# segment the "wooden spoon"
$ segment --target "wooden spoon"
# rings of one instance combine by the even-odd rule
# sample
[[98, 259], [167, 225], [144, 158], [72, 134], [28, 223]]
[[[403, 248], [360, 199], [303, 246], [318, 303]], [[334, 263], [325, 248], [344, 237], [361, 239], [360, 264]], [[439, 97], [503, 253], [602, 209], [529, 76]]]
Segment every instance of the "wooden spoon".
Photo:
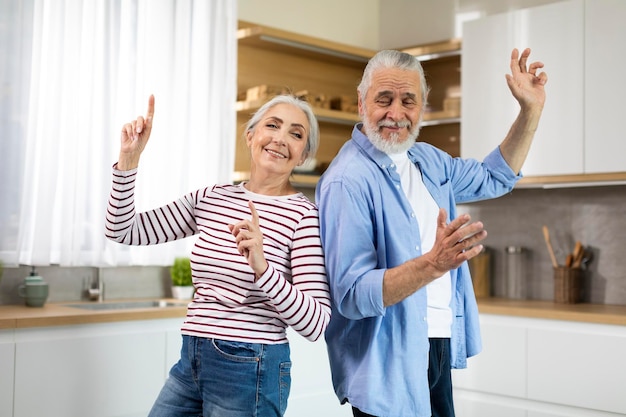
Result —
[[584, 250], [582, 245], [580, 241], [576, 241], [574, 250], [573, 255], [573, 262], [572, 266], [575, 268], [580, 268], [584, 254]]
[[543, 231], [544, 239], [546, 243], [551, 260], [553, 267], [556, 268], [558, 267], [558, 263], [556, 259], [552, 245], [550, 239], [549, 231], [546, 225], [543, 226]]

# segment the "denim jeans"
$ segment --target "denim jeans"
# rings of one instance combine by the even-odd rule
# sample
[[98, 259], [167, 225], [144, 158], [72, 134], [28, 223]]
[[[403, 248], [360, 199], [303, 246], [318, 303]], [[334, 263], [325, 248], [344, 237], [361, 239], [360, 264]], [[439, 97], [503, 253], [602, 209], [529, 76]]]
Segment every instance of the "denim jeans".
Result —
[[289, 344], [272, 345], [236, 342], [188, 336], [183, 335], [181, 358], [172, 368], [166, 381], [148, 417], [260, 417], [283, 416], [286, 409], [291, 382], [290, 371], [291, 366]]
[[451, 376], [450, 343], [450, 338], [430, 338], [429, 366], [428, 374], [429, 378], [432, 417], [455, 417], [453, 402], [453, 393]]

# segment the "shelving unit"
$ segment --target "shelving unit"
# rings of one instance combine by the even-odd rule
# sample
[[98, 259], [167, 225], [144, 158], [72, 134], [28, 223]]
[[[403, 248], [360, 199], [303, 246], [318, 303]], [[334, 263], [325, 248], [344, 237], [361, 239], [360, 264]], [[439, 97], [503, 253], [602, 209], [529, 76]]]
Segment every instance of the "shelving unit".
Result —
[[[238, 91], [242, 92], [250, 88], [261, 85], [279, 86], [293, 92], [305, 90], [329, 96], [353, 96], [356, 100], [356, 88], [366, 64], [376, 51], [351, 46], [241, 21], [240, 20], [238, 35]], [[357, 114], [348, 112], [316, 107], [314, 110], [320, 124], [320, 145], [316, 158], [320, 167], [330, 163], [341, 147], [350, 137], [352, 127], [359, 119]], [[249, 152], [242, 137], [245, 124], [249, 118], [266, 100], [240, 101], [236, 103], [238, 129], [234, 181], [246, 180], [249, 175]], [[294, 174], [292, 181], [295, 185], [314, 186], [319, 178], [316, 172], [311, 174]]]
[[[306, 90], [328, 96], [347, 96], [356, 98], [356, 89], [366, 63], [377, 51], [360, 48], [241, 21], [239, 21], [238, 40], [238, 90], [240, 94], [251, 88], [262, 85], [277, 86], [291, 92]], [[449, 86], [460, 86], [460, 40], [452, 40], [444, 42], [403, 49], [419, 58], [422, 63], [431, 91], [429, 95], [430, 112], [424, 113], [420, 140], [431, 143], [456, 157], [460, 152], [460, 112], [443, 108]], [[292, 181], [295, 185], [314, 187], [319, 178], [319, 171], [329, 164], [341, 147], [350, 137], [354, 124], [360, 120], [356, 113], [316, 107], [315, 112], [320, 124], [320, 146], [316, 157], [319, 169], [309, 174], [293, 174]], [[248, 150], [242, 137], [245, 124], [251, 116], [267, 99], [249, 100], [240, 99], [236, 104], [238, 126], [234, 181], [246, 180], [249, 176], [249, 157]]]
[[447, 41], [417, 46], [403, 49], [403, 51], [417, 57], [420, 61], [424, 69], [426, 81], [430, 88], [428, 99], [430, 111], [424, 114], [419, 140], [430, 143], [455, 157], [460, 155], [460, 109], [445, 109], [444, 102], [448, 95], [451, 88], [456, 87], [460, 88], [461, 76], [461, 41], [457, 39]]

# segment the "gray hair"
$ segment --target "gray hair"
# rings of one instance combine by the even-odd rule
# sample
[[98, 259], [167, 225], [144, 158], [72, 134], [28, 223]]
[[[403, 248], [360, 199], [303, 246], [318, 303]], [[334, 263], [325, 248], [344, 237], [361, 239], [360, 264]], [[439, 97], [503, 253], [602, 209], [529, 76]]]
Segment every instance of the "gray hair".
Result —
[[419, 74], [422, 96], [422, 105], [426, 107], [429, 88], [426, 82], [423, 68], [417, 58], [410, 54], [395, 50], [381, 50], [370, 59], [365, 69], [360, 83], [357, 88], [362, 100], [364, 100], [370, 87], [373, 74], [378, 70], [392, 68], [415, 72]]
[[248, 122], [244, 131], [244, 138], [248, 132], [254, 133], [256, 127], [260, 120], [264, 117], [265, 113], [273, 107], [279, 104], [289, 104], [297, 107], [303, 111], [307, 117], [310, 128], [308, 134], [306, 146], [304, 150], [304, 157], [309, 158], [315, 156], [319, 146], [319, 127], [317, 119], [309, 103], [294, 96], [287, 94], [283, 94], [274, 97], [258, 109], [252, 116]]

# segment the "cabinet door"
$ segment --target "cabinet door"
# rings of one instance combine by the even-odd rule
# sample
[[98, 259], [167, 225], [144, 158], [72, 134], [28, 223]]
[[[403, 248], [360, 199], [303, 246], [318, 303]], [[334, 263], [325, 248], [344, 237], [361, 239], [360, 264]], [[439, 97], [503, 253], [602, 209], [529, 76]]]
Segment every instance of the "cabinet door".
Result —
[[319, 340], [313, 343], [307, 340], [289, 328], [288, 335], [290, 343], [292, 367], [291, 371], [292, 383], [288, 406], [285, 415], [287, 417], [311, 417], [322, 416], [347, 417], [352, 415], [349, 405], [341, 405], [333, 390], [330, 369], [326, 347], [324, 340]]
[[509, 14], [500, 14], [465, 23], [463, 29], [461, 85], [462, 90], [461, 111], [461, 157], [481, 160], [502, 141], [518, 111], [509, 91], [504, 76], [508, 70], [510, 52], [515, 46], [513, 27], [513, 16]]
[[622, 0], [594, 0], [585, 2], [585, 173], [622, 172], [626, 171], [626, 142], [624, 138], [623, 120], [625, 111], [624, 98], [626, 94], [626, 78], [623, 71], [626, 66], [626, 56], [622, 53], [626, 37], [626, 3]]
[[526, 376], [527, 358], [526, 345], [526, 327], [515, 325], [515, 320], [510, 318], [501, 318], [494, 316], [481, 316], [481, 333], [483, 344], [483, 351], [476, 356], [468, 359], [468, 365], [466, 369], [452, 370], [453, 387], [486, 393], [521, 398], [525, 398], [527, 381]]
[[0, 330], [0, 412], [0, 416], [13, 416], [13, 400], [14, 368], [14, 359], [15, 351], [14, 334], [14, 330]]
[[[15, 381], [15, 417], [48, 416], [54, 417], [81, 416], [139, 416], [147, 414], [163, 384], [166, 353], [166, 333], [169, 320], [151, 320], [145, 321], [16, 330]], [[172, 326], [180, 326], [180, 320], [174, 320]]]
[[567, 174], [583, 173], [583, 5], [582, 0], [572, 0], [488, 17], [465, 23], [463, 31], [462, 90], [462, 136], [461, 156], [481, 159], [502, 141], [519, 111], [519, 105], [509, 91], [504, 75], [510, 72], [510, 54], [513, 47], [520, 49], [531, 47], [531, 61], [543, 61], [549, 79], [546, 87], [547, 99], [537, 133], [522, 172], [528, 176]]
[[626, 360], [624, 356], [626, 349], [626, 329], [622, 326], [553, 323], [546, 321], [543, 326], [537, 326], [528, 329], [528, 399], [560, 404], [626, 415], [626, 398], [623, 391], [626, 386]]

